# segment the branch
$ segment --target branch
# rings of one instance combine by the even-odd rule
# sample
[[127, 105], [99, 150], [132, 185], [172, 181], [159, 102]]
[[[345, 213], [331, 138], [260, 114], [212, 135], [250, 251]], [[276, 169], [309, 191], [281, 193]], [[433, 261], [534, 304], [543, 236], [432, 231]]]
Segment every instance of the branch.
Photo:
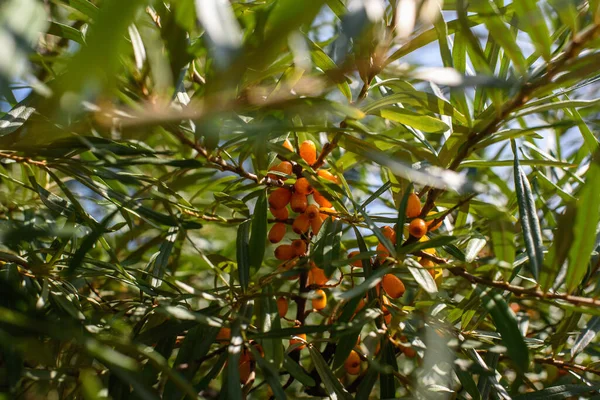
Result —
[[[548, 63], [545, 74], [536, 80], [522, 85], [518, 93], [501, 108], [497, 113], [495, 118], [484, 126], [478, 132], [474, 131], [469, 134], [465, 142], [458, 150], [457, 154], [449, 166], [449, 170], [455, 171], [470, 154], [472, 149], [484, 139], [497, 132], [503, 124], [506, 117], [513, 112], [522, 106], [531, 99], [534, 92], [550, 82], [559, 73], [566, 63], [577, 56], [586, 42], [594, 38], [600, 30], [600, 25], [594, 24], [583, 31], [577, 36], [573, 38], [564, 51]], [[424, 217], [434, 206], [435, 200], [445, 191], [442, 189], [436, 189], [426, 186], [419, 194], [419, 198], [428, 192], [428, 196], [426, 202], [422, 210], [421, 217]]]
[[562, 369], [568, 370], [579, 371], [583, 372], [590, 373], [600, 376], [600, 370], [591, 368], [581, 365], [568, 363], [564, 361], [558, 360], [557, 360], [550, 357], [546, 358], [534, 358], [534, 362], [541, 364], [546, 364], [555, 366]]
[[219, 156], [209, 154], [206, 149], [196, 142], [189, 139], [182, 133], [176, 130], [174, 133], [179, 139], [183, 143], [189, 146], [195, 150], [210, 163], [222, 171], [227, 171], [232, 172], [242, 177], [253, 181], [258, 184], [263, 184], [267, 186], [271, 186], [286, 187], [286, 184], [282, 180], [272, 179], [266, 176], [261, 179], [256, 175], [247, 171], [241, 166], [229, 164]]

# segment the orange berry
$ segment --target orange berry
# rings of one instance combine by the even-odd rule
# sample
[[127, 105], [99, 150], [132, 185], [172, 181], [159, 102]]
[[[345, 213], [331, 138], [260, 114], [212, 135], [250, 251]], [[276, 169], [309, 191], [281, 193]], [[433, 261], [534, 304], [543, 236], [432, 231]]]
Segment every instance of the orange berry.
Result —
[[288, 300], [284, 297], [282, 296], [277, 299], [277, 307], [279, 316], [282, 318], [286, 316], [289, 307]]
[[299, 153], [302, 158], [310, 165], [314, 164], [317, 160], [315, 143], [311, 140], [307, 140], [302, 142], [300, 146]]
[[325, 219], [326, 218], [323, 218], [319, 215], [318, 217], [311, 220], [310, 219], [311, 224], [311, 228], [313, 232], [314, 235], [318, 235], [318, 234]]
[[359, 355], [356, 351], [352, 350], [347, 358], [344, 363], [344, 368], [348, 374], [353, 375], [358, 375], [360, 372], [361, 360]]
[[299, 213], [301, 213], [305, 211], [308, 205], [308, 203], [307, 196], [303, 194], [298, 193], [294, 193], [291, 197], [290, 204], [292, 211]]
[[365, 301], [362, 297], [357, 305], [357, 309], [356, 307], [355, 313], [357, 313], [361, 311], [364, 307], [365, 305]]
[[322, 310], [326, 307], [327, 303], [327, 299], [326, 294], [322, 289], [319, 289], [315, 291], [316, 297], [312, 299], [312, 305], [313, 309], [318, 310]]
[[287, 149], [292, 152], [294, 152], [294, 148], [289, 139], [286, 139], [283, 144], [283, 147]]
[[313, 204], [309, 204], [311, 205], [308, 205], [305, 211], [305, 213], [311, 221], [319, 217], [319, 207]]
[[326, 276], [323, 269], [320, 268], [315, 266], [310, 269], [308, 273], [308, 284], [311, 285], [316, 285], [320, 286], [325, 285], [328, 281], [329, 280]]
[[311, 194], [314, 190], [307, 178], [302, 177], [297, 179], [294, 185], [295, 192], [300, 194], [307, 195]]
[[[357, 260], [353, 262], [352, 261], [351, 265], [357, 268], [361, 268], [363, 267], [362, 262], [362, 260]], [[358, 251], [353, 251], [349, 253], [348, 256], [349, 259], [356, 256], [360, 254], [360, 252]]]
[[[286, 175], [290, 175], [292, 172], [292, 165], [289, 161], [284, 161], [274, 166], [269, 169], [270, 171], [279, 172], [280, 172]], [[283, 176], [274, 174], [268, 174], [269, 177], [273, 179], [286, 179]]]
[[240, 382], [243, 386], [244, 385], [249, 381], [252, 373], [252, 365], [251, 361], [244, 361], [239, 363], [239, 368]]
[[270, 207], [274, 209], [281, 209], [285, 207], [289, 203], [292, 196], [291, 191], [285, 188], [278, 188], [271, 193], [268, 200]]
[[307, 251], [307, 245], [305, 241], [300, 239], [299, 239], [292, 241], [292, 244], [291, 244], [295, 251], [295, 255], [300, 257], [305, 255]]
[[392, 274], [387, 274], [383, 276], [382, 283], [383, 288], [387, 295], [394, 299], [401, 297], [405, 292], [405, 287], [403, 283], [399, 278]]
[[228, 328], [223, 327], [223, 328], [220, 329], [216, 337], [216, 340], [219, 341], [229, 341], [231, 337], [231, 330]]
[[381, 262], [383, 261], [390, 256], [390, 254], [387, 248], [381, 243], [380, 242], [377, 246], [376, 250], [378, 253], [377, 257]]
[[286, 231], [286, 226], [284, 223], [278, 222], [273, 225], [269, 232], [268, 237], [269, 241], [272, 243], [277, 243], [281, 241], [285, 235]]
[[297, 350], [301, 350], [305, 348], [307, 346], [303, 344], [304, 343], [302, 342], [307, 340], [307, 337], [305, 333], [299, 333], [293, 336], [300, 338], [298, 339], [294, 338], [290, 339], [290, 345], [293, 345], [298, 343], [302, 343], [302, 345], [297, 348]]
[[[433, 231], [438, 229], [442, 225], [443, 221], [444, 220], [441, 220], [437, 223], [435, 225], [431, 225], [434, 223], [435, 219], [431, 219], [433, 220], [426, 221], [426, 226], [427, 224], [428, 231]], [[428, 213], [428, 217], [429, 215], [438, 214], [434, 211]]]
[[423, 258], [418, 262], [425, 268], [431, 268], [435, 267], [435, 263], [429, 259]]
[[419, 198], [415, 193], [411, 193], [408, 197], [408, 199], [406, 209], [406, 216], [410, 218], [414, 218], [419, 216], [421, 212], [421, 203]]
[[305, 214], [299, 214], [295, 219], [292, 226], [294, 232], [298, 234], [303, 234], [307, 232], [310, 226], [310, 221], [307, 215]]
[[416, 352], [412, 347], [400, 346], [402, 351], [407, 358], [413, 358], [416, 356]]
[[396, 242], [396, 233], [394, 229], [392, 227], [388, 226], [385, 226], [381, 229], [383, 234], [386, 238], [388, 238], [395, 246]]
[[411, 221], [409, 225], [409, 233], [413, 236], [419, 239], [425, 235], [427, 231], [427, 227], [424, 220], [420, 218], [416, 218]]
[[326, 170], [318, 170], [317, 172], [318, 176], [329, 181], [339, 184], [339, 179], [334, 175], [328, 171]]
[[514, 303], [510, 303], [510, 307], [511, 309], [515, 314], [519, 312], [520, 310], [520, 305], [518, 303], [512, 302]]
[[328, 207], [326, 208], [332, 207], [332, 203], [323, 196], [316, 190], [314, 190], [313, 194], [313, 198], [317, 204], [318, 204], [322, 207]]
[[295, 250], [293, 246], [288, 244], [283, 244], [281, 245], [280, 245], [276, 248], [274, 253], [276, 258], [283, 261], [291, 259], [295, 256]]
[[284, 207], [279, 209], [271, 208], [270, 209], [270, 210], [275, 219], [282, 221], [288, 219], [289, 215], [288, 208]]
[[385, 304], [389, 305], [390, 303], [389, 299], [385, 296], [383, 296], [383, 304], [381, 307], [382, 313], [383, 311], [384, 320], [387, 325], [390, 325], [392, 318], [392, 314], [390, 310], [385, 306]]

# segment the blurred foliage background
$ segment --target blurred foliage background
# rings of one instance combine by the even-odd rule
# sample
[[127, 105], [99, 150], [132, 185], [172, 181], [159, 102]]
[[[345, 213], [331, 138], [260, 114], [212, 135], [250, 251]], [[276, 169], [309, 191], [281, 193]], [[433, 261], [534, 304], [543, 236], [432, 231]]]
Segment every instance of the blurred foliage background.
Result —
[[[600, 38], [599, 0], [245, 0], [2, 0], [0, 8], [0, 398], [49, 399], [315, 398], [514, 399], [600, 398], [600, 299], [599, 273], [600, 161], [598, 137]], [[277, 260], [266, 236], [275, 219], [267, 210], [270, 193], [277, 187], [289, 188], [302, 176], [333, 206], [323, 213], [323, 224], [302, 236], [309, 249], [288, 261]], [[417, 218], [443, 223], [424, 243], [403, 228]], [[383, 276], [401, 278], [405, 290], [397, 299], [381, 281]], [[309, 163], [297, 151], [307, 139], [316, 143], [318, 159]], [[294, 165], [293, 174], [267, 176], [268, 169], [286, 159]], [[416, 216], [406, 217], [409, 195], [414, 188], [422, 203]], [[284, 244], [300, 237], [292, 232], [295, 215], [290, 215]], [[313, 301], [318, 290], [326, 295], [323, 308]], [[318, 177], [319, 166], [333, 175], [328, 181]], [[323, 270], [324, 280], [315, 279], [315, 265]]]

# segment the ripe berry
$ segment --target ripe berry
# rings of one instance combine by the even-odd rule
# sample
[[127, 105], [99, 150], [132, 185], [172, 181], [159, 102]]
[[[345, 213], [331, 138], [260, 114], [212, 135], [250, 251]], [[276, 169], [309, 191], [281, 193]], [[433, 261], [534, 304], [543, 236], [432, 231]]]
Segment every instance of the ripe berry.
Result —
[[[269, 170], [275, 172], [281, 172], [282, 174], [289, 175], [292, 173], [292, 165], [289, 161], [284, 161], [270, 168]], [[283, 176], [274, 174], [268, 174], [269, 177], [273, 179], [286, 179]]]
[[283, 147], [287, 149], [292, 152], [294, 152], [294, 149], [289, 139], [286, 139], [283, 144]]
[[305, 213], [307, 216], [311, 221], [319, 217], [319, 207], [313, 204], [309, 204], [311, 205], [308, 205], [305, 211]]
[[383, 276], [382, 283], [383, 288], [387, 295], [394, 299], [401, 297], [405, 291], [405, 287], [403, 283], [399, 278], [392, 274], [387, 274]]
[[299, 239], [292, 241], [292, 244], [291, 244], [295, 251], [295, 255], [299, 257], [305, 255], [307, 251], [307, 245], [305, 241], [300, 239]]
[[284, 318], [287, 313], [289, 307], [288, 300], [284, 297], [282, 296], [277, 299], [277, 303], [278, 313], [281, 318]]
[[332, 203], [324, 197], [317, 191], [315, 190], [313, 193], [313, 198], [317, 204], [318, 204], [322, 207], [324, 207], [328, 208], [332, 207]]
[[298, 179], [297, 179], [294, 185], [295, 192], [300, 194], [307, 195], [311, 194], [314, 190], [307, 178], [302, 177]]
[[281, 241], [285, 235], [286, 231], [286, 226], [284, 223], [278, 222], [273, 225], [269, 232], [268, 237], [269, 241], [272, 243], [277, 243]]
[[252, 373], [252, 362], [250, 361], [244, 361], [239, 363], [239, 368], [240, 382], [243, 386], [244, 385], [249, 381]]
[[515, 314], [519, 312], [520, 310], [520, 305], [518, 303], [514, 302], [509, 304], [511, 309]]
[[[363, 267], [362, 262], [362, 260], [356, 260], [351, 263], [351, 265], [357, 268], [361, 268]], [[348, 256], [349, 259], [356, 256], [360, 254], [360, 252], [358, 251], [353, 251], [349, 253]]]
[[409, 233], [413, 236], [419, 239], [425, 235], [427, 231], [427, 227], [425, 222], [423, 219], [417, 218], [411, 221], [409, 225]]
[[315, 143], [311, 140], [307, 140], [302, 142], [300, 146], [299, 153], [302, 158], [310, 165], [315, 163], [317, 158], [316, 153], [316, 148]]
[[295, 256], [295, 250], [291, 245], [287, 244], [282, 244], [276, 248], [274, 253], [276, 258], [276, 259], [284, 261], [291, 259]]
[[291, 191], [285, 188], [278, 188], [270, 194], [268, 201], [271, 208], [276, 209], [281, 209], [285, 207], [289, 203], [292, 196]]
[[307, 215], [305, 214], [299, 214], [295, 219], [292, 226], [294, 232], [298, 234], [303, 234], [307, 232], [310, 226], [310, 221]]
[[411, 193], [408, 198], [408, 200], [406, 208], [406, 216], [410, 218], [414, 218], [419, 216], [421, 212], [421, 203], [419, 198], [415, 193]]
[[298, 193], [294, 193], [291, 197], [290, 204], [292, 211], [299, 213], [301, 213], [305, 211], [308, 205], [308, 203], [307, 196], [303, 194]]
[[382, 229], [382, 231], [383, 235], [387, 238], [395, 245], [396, 243], [396, 233], [394, 229], [392, 227], [388, 226], [384, 226]]
[[334, 175], [328, 171], [326, 170], [318, 170], [317, 172], [318, 176], [329, 181], [339, 184], [339, 179]]
[[316, 297], [312, 299], [312, 305], [313, 309], [318, 310], [322, 310], [326, 307], [327, 303], [327, 298], [325, 292], [321, 289], [319, 289], [315, 291]]
[[284, 207], [279, 209], [271, 208], [270, 209], [270, 210], [275, 219], [280, 220], [280, 221], [287, 220], [289, 216], [289, 213], [287, 207]]
[[[433, 231], [441, 227], [443, 220], [441, 220], [437, 223], [435, 225], [431, 225], [434, 223], [435, 219], [431, 219], [433, 220], [426, 221], [426, 226], [427, 224], [428, 231]], [[430, 215], [438, 214], [434, 211], [428, 213], [428, 217]]]
[[228, 328], [223, 327], [223, 328], [220, 329], [216, 337], [216, 340], [219, 341], [229, 341], [231, 337], [231, 330]]
[[308, 275], [308, 284], [311, 285], [316, 285], [321, 286], [325, 285], [328, 281], [328, 279], [325, 274], [323, 269], [315, 266], [309, 270]]
[[387, 258], [391, 255], [390, 254], [387, 248], [381, 243], [380, 242], [377, 246], [376, 250], [378, 253], [377, 258], [382, 262]]
[[357, 375], [360, 373], [360, 369], [361, 361], [360, 357], [356, 351], [352, 350], [347, 358], [344, 363], [344, 368], [348, 374], [353, 375]]
[[304, 341], [306, 341], [307, 337], [306, 334], [302, 333], [299, 333], [293, 336], [300, 338], [298, 339], [294, 338], [290, 339], [290, 345], [293, 345], [298, 343], [302, 343], [302, 345], [298, 346], [296, 350], [301, 350], [305, 348], [307, 346], [303, 344], [303, 340]]
[[326, 218], [325, 218], [321, 215], [318, 216], [318, 217], [312, 220], [311, 221], [311, 228], [313, 232], [314, 235], [318, 235], [321, 228]]
[[389, 300], [386, 296], [382, 296], [382, 302], [381, 309], [383, 313], [384, 317], [384, 321], [389, 325], [391, 323], [392, 315], [388, 308], [385, 306], [390, 304]]

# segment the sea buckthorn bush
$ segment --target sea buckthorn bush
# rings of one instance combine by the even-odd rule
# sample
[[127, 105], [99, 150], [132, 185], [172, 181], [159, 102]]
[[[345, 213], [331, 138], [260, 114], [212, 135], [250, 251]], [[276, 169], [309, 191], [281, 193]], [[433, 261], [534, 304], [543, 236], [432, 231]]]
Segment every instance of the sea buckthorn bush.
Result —
[[385, 399], [584, 399], [600, 397], [600, 225], [600, 152], [598, 143], [600, 34], [600, 1], [503, 0], [5, 0], [0, 3], [0, 400], [7, 399]]

